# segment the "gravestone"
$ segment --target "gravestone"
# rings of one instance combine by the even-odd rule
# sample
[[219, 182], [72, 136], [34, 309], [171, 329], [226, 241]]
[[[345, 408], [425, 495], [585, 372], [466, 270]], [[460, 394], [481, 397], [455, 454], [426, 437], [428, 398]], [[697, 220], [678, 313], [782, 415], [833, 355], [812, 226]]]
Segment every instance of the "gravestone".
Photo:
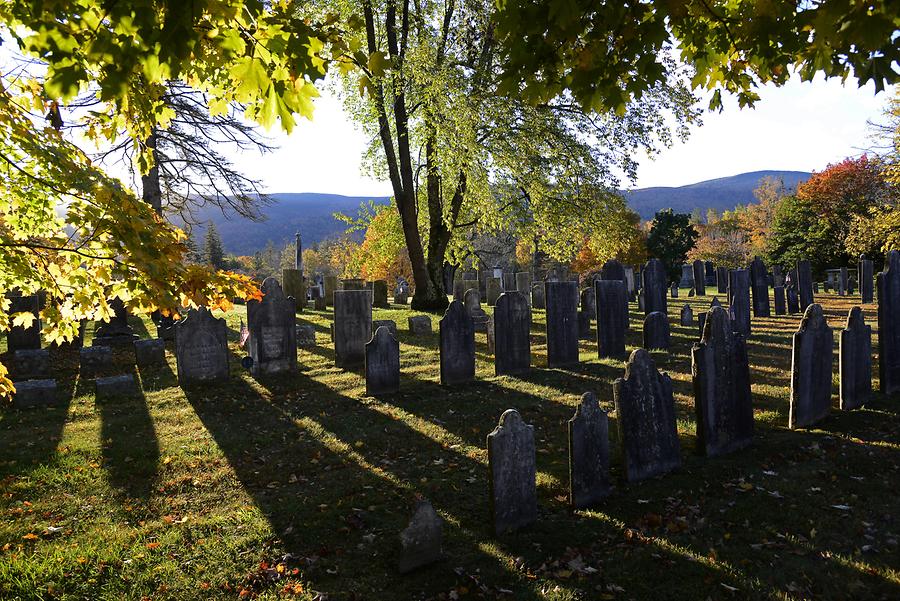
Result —
[[578, 288], [576, 282], [549, 282], [545, 283], [547, 307], [546, 321], [547, 341], [547, 353], [548, 367], [557, 367], [575, 364], [579, 362], [578, 301]]
[[57, 393], [57, 385], [55, 379], [32, 379], [28, 380], [15, 382], [16, 391], [13, 397], [13, 405], [17, 408], [42, 407], [55, 404], [59, 401], [59, 397]]
[[13, 351], [13, 366], [16, 380], [44, 379], [49, 377], [51, 372], [50, 355], [49, 350], [45, 349], [22, 349]]
[[327, 299], [323, 296], [319, 296], [314, 299], [314, 309], [318, 311], [326, 311], [328, 306]]
[[174, 341], [175, 337], [175, 325], [176, 321], [173, 316], [157, 314], [156, 318], [154, 320], [157, 333], [157, 338], [167, 341]]
[[768, 283], [766, 267], [764, 263], [759, 257], [755, 257], [750, 265], [750, 283], [752, 295], [752, 308], [754, 317], [771, 317], [768, 291]]
[[636, 280], [634, 270], [632, 266], [625, 266], [624, 269], [625, 280], [626, 290], [626, 302], [627, 304], [627, 299], [632, 297], [636, 291]]
[[872, 360], [871, 327], [865, 323], [864, 316], [859, 306], [852, 308], [849, 312], [846, 327], [840, 332], [839, 355], [839, 389], [840, 409], [845, 410], [850, 410], [864, 405], [870, 398], [872, 391]]
[[32, 313], [35, 318], [29, 327], [17, 326], [11, 327], [7, 334], [7, 351], [12, 352], [19, 350], [32, 350], [41, 348], [41, 322], [39, 313], [41, 308], [41, 298], [39, 294], [23, 296], [7, 296], [10, 304], [7, 314], [11, 316], [15, 313], [26, 312]]
[[705, 324], [708, 314], [707, 312], [699, 312], [698, 315], [698, 337], [702, 339], [704, 328], [705, 328]]
[[569, 462], [569, 504], [576, 508], [588, 507], [596, 504], [610, 493], [611, 489], [609, 474], [609, 443], [607, 414], [600, 406], [594, 394], [588, 391], [582, 397], [581, 403], [576, 407], [575, 414], [568, 422]]
[[795, 285], [790, 285], [785, 288], [788, 314], [795, 314], [800, 312], [799, 303], [799, 297]]
[[678, 283], [679, 287], [688, 288], [693, 289], [694, 285], [693, 276], [693, 266], [690, 264], [684, 264], [681, 266], [682, 270], [681, 278]]
[[440, 374], [441, 385], [455, 385], [467, 383], [474, 379], [475, 371], [475, 350], [474, 325], [462, 302], [454, 300], [449, 305], [439, 324]]
[[667, 315], [661, 312], [654, 312], [646, 315], [643, 326], [643, 346], [645, 349], [668, 350], [670, 343], [670, 330]]
[[250, 356], [253, 360], [250, 370], [252, 375], [256, 376], [294, 371], [297, 367], [297, 350], [295, 321], [296, 303], [294, 298], [285, 296], [278, 281], [272, 277], [265, 279], [261, 287], [262, 300], [250, 300], [247, 304], [247, 325], [250, 335], [247, 344]]
[[175, 353], [179, 385], [184, 386], [193, 384], [227, 380], [229, 376], [227, 337], [227, 327], [224, 318], [214, 318], [207, 308], [189, 309], [186, 317], [176, 323]]
[[492, 319], [481, 307], [480, 298], [480, 294], [477, 288], [471, 288], [466, 291], [464, 298], [464, 303], [467, 310], [472, 318], [476, 332], [487, 332]]
[[578, 336], [579, 340], [591, 340], [591, 323], [590, 314], [583, 310], [578, 310], [577, 314]]
[[685, 303], [682, 308], [680, 314], [680, 325], [685, 326], [693, 326], [693, 314], [691, 306]]
[[139, 338], [128, 324], [128, 313], [123, 301], [117, 297], [109, 301], [109, 307], [113, 310], [114, 314], [110, 318], [109, 322], [101, 322], [96, 326], [92, 343], [93, 346], [126, 347], [132, 347], [134, 341]]
[[301, 307], [300, 298], [305, 300], [306, 294], [306, 289], [302, 274], [298, 269], [282, 269], [282, 290], [285, 297], [293, 298], [295, 303], [294, 311], [301, 311], [305, 306], [305, 301]]
[[679, 289], [677, 285], [678, 284], [673, 284], [670, 289], [670, 297], [674, 299], [679, 297]]
[[165, 341], [161, 339], [149, 339], [147, 340], [135, 340], [134, 345], [135, 363], [139, 368], [150, 367], [158, 367], [166, 365], [165, 348]]
[[853, 295], [855, 291], [857, 282], [855, 278], [854, 277], [850, 277], [848, 281], [847, 293], [850, 295]]
[[516, 281], [516, 273], [508, 271], [503, 271], [501, 280], [502, 284], [502, 291], [513, 291], [517, 290]]
[[580, 340], [591, 340], [591, 322], [596, 316], [596, 306], [594, 288], [586, 288], [581, 291], [581, 306], [578, 312], [578, 327]]
[[399, 344], [387, 327], [381, 326], [376, 329], [374, 336], [365, 346], [365, 368], [366, 390], [367, 396], [376, 396], [395, 393], [399, 391], [400, 379], [400, 365]]
[[625, 324], [629, 318], [622, 301], [627, 297], [624, 284], [615, 280], [597, 280], [594, 284], [596, 304], [597, 336], [599, 357], [611, 357], [624, 358], [626, 353], [625, 347], [626, 331]]
[[716, 286], [716, 271], [714, 263], [711, 261], [704, 261], [705, 273], [705, 282], [707, 286]]
[[695, 295], [695, 291], [693, 287], [692, 287], [688, 289], [687, 297], [690, 298], [694, 297]]
[[784, 277], [782, 267], [779, 265], [774, 265], [772, 268], [773, 286], [784, 286]]
[[373, 306], [377, 308], [389, 308], [388, 297], [388, 292], [387, 281], [382, 279], [373, 281]]
[[540, 282], [533, 284], [531, 297], [532, 299], [532, 308], [545, 310], [546, 306], [545, 284]]
[[645, 300], [645, 296], [643, 291], [641, 291], [638, 295], [637, 303], [639, 312], [645, 312], [645, 308], [646, 304]]
[[751, 443], [753, 434], [753, 412], [748, 358], [745, 341], [739, 333], [733, 332], [728, 314], [722, 307], [714, 307], [709, 311], [701, 341], [694, 344], [692, 351], [692, 372], [695, 402], [697, 443], [700, 451], [707, 456], [721, 455], [746, 447]]
[[495, 375], [512, 374], [518, 374], [530, 370], [530, 341], [531, 313], [523, 294], [509, 292], [502, 295], [498, 300], [494, 313]]
[[819, 293], [819, 283], [815, 281], [814, 281], [812, 285], [813, 295], [814, 293], [814, 295]]
[[95, 381], [95, 393], [97, 399], [112, 399], [122, 397], [128, 397], [139, 396], [140, 390], [134, 378], [131, 374], [113, 376], [98, 378]]
[[398, 560], [398, 570], [402, 575], [421, 567], [443, 559], [442, 546], [442, 533], [443, 521], [427, 500], [419, 500], [416, 504], [413, 516], [409, 524], [400, 534], [400, 554]]
[[473, 278], [474, 279], [463, 279], [463, 296], [461, 300], [465, 301], [465, 293], [472, 289], [477, 290], [479, 297], [479, 306], [482, 295], [478, 280]]
[[861, 299], [862, 304], [871, 303], [874, 301], [874, 281], [873, 262], [865, 257], [865, 255], [860, 255], [858, 267], [858, 276]]
[[464, 303], [465, 287], [464, 289], [465, 283], [461, 280], [455, 280], [453, 284], [453, 299]]
[[408, 328], [411, 334], [415, 336], [421, 336], [430, 335], [432, 332], [432, 325], [431, 318], [426, 315], [417, 315], [408, 317]]
[[98, 346], [92, 346], [79, 349], [79, 367], [81, 376], [86, 377], [90, 377], [108, 370], [112, 365], [112, 350], [110, 347]]
[[[626, 296], [623, 302], [624, 310], [626, 317], [628, 314], [628, 272], [631, 268], [626, 269], [617, 259], [610, 259], [602, 266], [600, 274], [600, 279], [608, 281], [611, 280], [622, 281], [626, 286]], [[626, 318], [625, 326], [628, 330], [629, 325]], [[591, 314], [593, 317], [593, 310]], [[632, 276], [633, 279], [633, 271]]]
[[790, 429], [811, 426], [829, 414], [831, 404], [832, 378], [833, 334], [826, 321], [820, 305], [813, 303], [807, 307], [797, 332], [793, 335], [792, 372], [790, 399], [789, 425]]
[[338, 288], [338, 280], [337, 276], [329, 276], [324, 277], [323, 281], [324, 285], [324, 295], [326, 306], [333, 306], [333, 297], [334, 293]]
[[844, 296], [848, 294], [849, 282], [849, 277], [848, 268], [844, 266], [845, 267], [840, 267], [838, 283], [838, 293], [840, 296]]
[[487, 436], [491, 512], [496, 535], [518, 529], [537, 520], [536, 474], [535, 449], [533, 426], [524, 423], [519, 413], [513, 409], [509, 409], [501, 415], [498, 426]]
[[340, 279], [341, 291], [353, 291], [366, 290], [367, 288], [365, 279], [353, 278]]
[[388, 328], [391, 334], [394, 338], [398, 338], [398, 331], [396, 323], [394, 320], [384, 319], [382, 320], [373, 320], [372, 331], [375, 332], [378, 328], [383, 326]]
[[728, 281], [728, 268], [720, 266], [716, 268], [716, 277], [717, 289], [718, 293], [727, 293]]
[[776, 285], [774, 288], [774, 299], [775, 315], [785, 315], [787, 312], [785, 290], [784, 286]]
[[645, 349], [636, 349], [629, 358], [623, 378], [618, 378], [614, 383], [613, 390], [617, 419], [618, 437], [627, 481], [633, 482], [657, 476], [677, 468], [681, 465], [680, 446], [678, 436], [672, 386], [669, 376], [658, 371], [650, 354]]
[[705, 296], [706, 293], [705, 288], [705, 266], [703, 261], [698, 259], [693, 262], [693, 275], [694, 291], [697, 296]]
[[316, 338], [315, 327], [310, 324], [298, 324], [296, 327], [296, 343], [298, 348], [308, 348], [316, 346]]
[[502, 293], [501, 278], [493, 277], [488, 278], [486, 283], [487, 303], [491, 307], [495, 306], [497, 300]]
[[405, 307], [408, 303], [408, 298], [410, 290], [409, 284], [402, 276], [398, 281], [394, 291], [394, 298], [393, 296], [394, 303]]
[[734, 331], [742, 334], [745, 340], [750, 337], [751, 329], [750, 284], [750, 274], [748, 269], [738, 269], [729, 271], [729, 287], [728, 291], [729, 311], [733, 324]]
[[805, 311], [808, 306], [814, 302], [813, 287], [813, 281], [810, 262], [807, 260], [798, 260], [796, 271], [797, 276], [796, 280], [800, 311]]
[[334, 292], [334, 330], [335, 364], [339, 367], [352, 367], [365, 363], [365, 344], [372, 338], [372, 308], [368, 290], [343, 290]]
[[668, 277], [663, 263], [658, 258], [652, 258], [646, 264], [644, 270], [644, 314], [655, 312], [667, 313], [667, 305], [666, 294]]
[[524, 295], [530, 307], [532, 301], [531, 299], [532, 281], [531, 272], [517, 272], [515, 275], [516, 290]]
[[880, 388], [882, 393], [890, 395], [900, 391], [900, 251], [891, 250], [886, 257], [884, 271], [878, 275], [877, 297], [878, 301], [878, 337]]
[[710, 308], [715, 307], [721, 307], [722, 305], [717, 296], [713, 298], [713, 299], [710, 303]]

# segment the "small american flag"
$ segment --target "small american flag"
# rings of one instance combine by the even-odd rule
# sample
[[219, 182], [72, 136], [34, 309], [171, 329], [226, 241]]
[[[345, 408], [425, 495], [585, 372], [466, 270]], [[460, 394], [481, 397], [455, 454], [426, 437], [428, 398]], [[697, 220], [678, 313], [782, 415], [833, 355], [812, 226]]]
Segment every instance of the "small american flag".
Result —
[[241, 319], [240, 330], [239, 347], [243, 348], [248, 339], [250, 334], [249, 330]]

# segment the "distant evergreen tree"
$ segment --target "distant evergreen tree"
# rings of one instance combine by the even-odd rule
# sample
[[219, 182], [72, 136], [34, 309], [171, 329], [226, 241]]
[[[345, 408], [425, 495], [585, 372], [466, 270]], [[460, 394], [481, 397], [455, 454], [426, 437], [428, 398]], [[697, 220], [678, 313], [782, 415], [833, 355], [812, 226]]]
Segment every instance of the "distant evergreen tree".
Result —
[[688, 252], [693, 249], [699, 236], [698, 232], [691, 223], [691, 218], [689, 214], [674, 213], [670, 208], [656, 213], [647, 240], [647, 247], [651, 256], [658, 258], [662, 261], [669, 276], [670, 283], [678, 282], [681, 277], [681, 267], [687, 259]]
[[196, 240], [193, 235], [189, 235], [186, 240], [185, 243], [188, 249], [187, 258], [192, 263], [203, 263], [204, 259]]
[[214, 223], [210, 221], [206, 230], [203, 255], [206, 262], [217, 269], [223, 269], [225, 266], [225, 257], [221, 239], [215, 227]]

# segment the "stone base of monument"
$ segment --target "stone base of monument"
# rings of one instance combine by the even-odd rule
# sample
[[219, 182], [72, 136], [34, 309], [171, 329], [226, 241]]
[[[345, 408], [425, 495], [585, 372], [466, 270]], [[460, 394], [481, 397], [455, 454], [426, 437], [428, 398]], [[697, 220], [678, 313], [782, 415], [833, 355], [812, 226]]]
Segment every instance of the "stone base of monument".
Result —
[[80, 372], [82, 376], [91, 377], [109, 368], [112, 364], [112, 349], [107, 346], [96, 346], [80, 348]]
[[14, 406], [17, 408], [37, 407], [51, 405], [58, 402], [56, 379], [38, 379], [15, 382], [16, 392], [13, 399]]
[[138, 367], [159, 367], [166, 364], [165, 347], [165, 341], [160, 338], [155, 339], [139, 340], [134, 342], [135, 361]]
[[135, 341], [139, 340], [139, 335], [128, 333], [117, 333], [119, 334], [103, 335], [105, 336], [94, 337], [92, 341], [92, 346], [100, 347], [131, 348]]
[[109, 399], [121, 397], [130, 397], [139, 395], [140, 391], [134, 378], [131, 374], [120, 375], [101, 378], [97, 378], [95, 382], [96, 386], [96, 399]]
[[13, 365], [16, 377], [25, 380], [49, 378], [50, 374], [50, 358], [49, 351], [45, 349], [25, 349], [14, 351]]

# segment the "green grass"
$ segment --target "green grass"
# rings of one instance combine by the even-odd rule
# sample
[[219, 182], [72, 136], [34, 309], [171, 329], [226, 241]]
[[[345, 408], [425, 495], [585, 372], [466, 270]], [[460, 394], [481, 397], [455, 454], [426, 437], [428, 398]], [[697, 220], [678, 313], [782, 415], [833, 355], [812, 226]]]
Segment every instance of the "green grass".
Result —
[[[623, 484], [616, 448], [613, 469], [616, 492], [593, 511], [571, 511], [567, 505], [567, 422], [583, 392], [591, 389], [612, 412], [612, 381], [623, 372], [623, 362], [596, 359], [595, 343], [582, 342], [580, 366], [570, 370], [546, 369], [544, 311], [536, 311], [532, 334], [533, 370], [524, 378], [495, 377], [483, 334], [477, 334], [477, 383], [449, 390], [438, 385], [437, 317], [432, 337], [410, 337], [404, 309], [375, 310], [375, 319], [396, 319], [401, 345], [402, 393], [382, 399], [366, 398], [362, 372], [335, 369], [328, 333], [330, 313], [307, 311], [297, 319], [316, 326], [318, 347], [300, 350], [298, 374], [256, 381], [240, 369], [236, 341], [242, 306], [229, 314], [232, 378], [228, 384], [184, 391], [176, 386], [174, 356], [166, 369], [138, 373], [144, 397], [97, 402], [90, 383], [76, 379], [77, 356], [53, 352], [66, 403], [55, 408], [0, 413], [0, 599], [193, 599], [197, 598], [398, 599], [543, 599], [898, 598], [900, 591], [898, 500], [900, 433], [897, 400], [877, 396], [867, 408], [849, 413], [835, 412], [814, 430], [787, 431], [791, 336], [801, 316], [755, 319], [749, 347], [757, 429], [753, 447], [717, 460], [696, 455], [689, 352], [697, 330], [677, 325], [680, 306], [688, 301], [697, 315], [713, 297], [668, 300], [674, 345], [671, 354], [653, 353], [659, 367], [673, 375], [684, 467], [666, 477], [633, 485]], [[515, 408], [535, 427], [540, 517], [535, 525], [499, 539], [490, 534], [485, 438], [506, 408]], [[417, 494], [428, 498], [445, 520], [445, 561], [401, 577], [394, 567], [400, 530], [407, 524]], [[830, 325], [841, 328], [852, 300], [820, 294]], [[640, 345], [639, 316], [632, 305], [630, 346]], [[119, 371], [133, 371], [126, 356], [119, 356]], [[867, 321], [875, 326], [874, 306], [865, 306]], [[610, 412], [612, 444], [616, 447], [615, 414]]]

